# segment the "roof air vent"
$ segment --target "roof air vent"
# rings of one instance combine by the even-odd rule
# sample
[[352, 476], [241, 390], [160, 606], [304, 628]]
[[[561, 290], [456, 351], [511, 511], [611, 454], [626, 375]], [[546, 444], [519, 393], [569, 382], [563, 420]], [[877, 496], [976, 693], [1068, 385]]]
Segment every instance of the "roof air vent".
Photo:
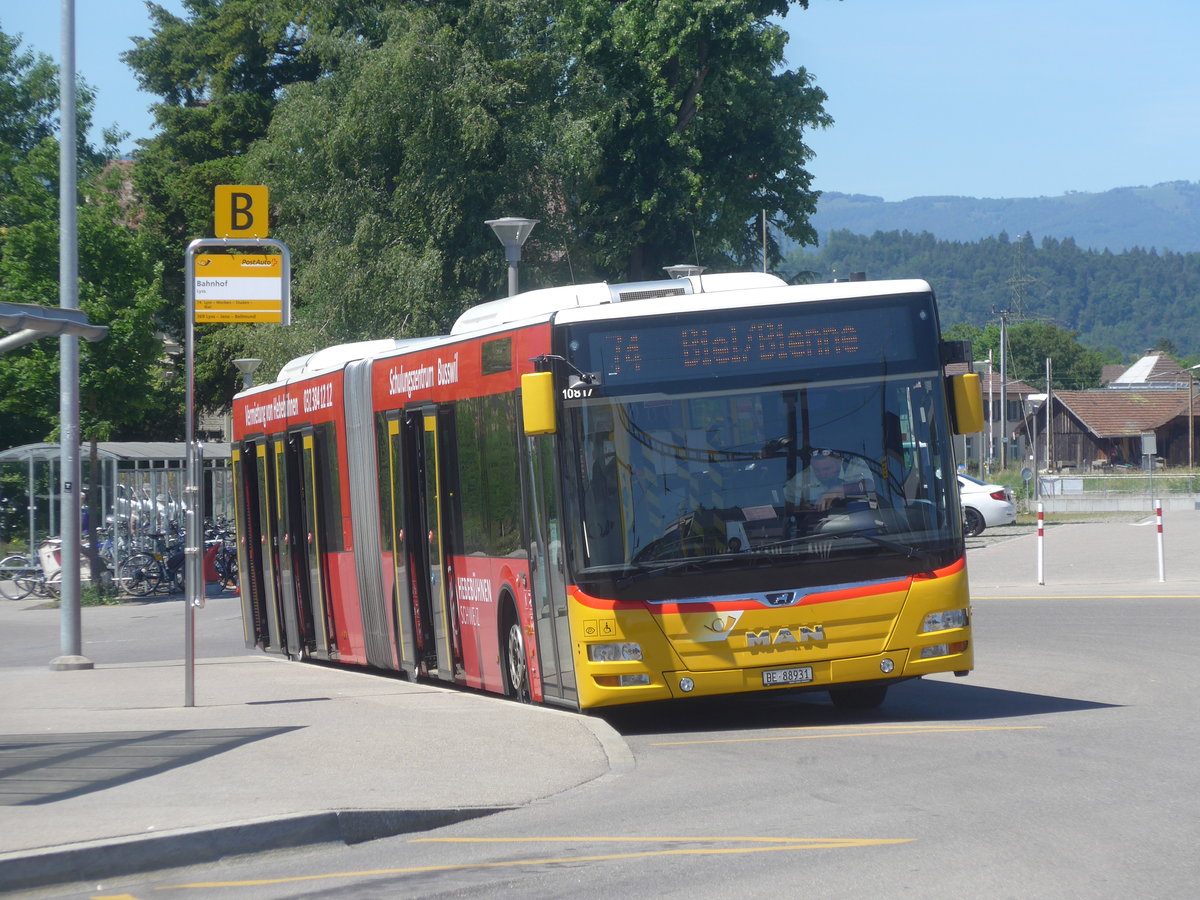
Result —
[[640, 300], [683, 295], [688, 292], [683, 288], [678, 286], [670, 286], [672, 287], [652, 288], [646, 288], [638, 290], [625, 291], [619, 292], [619, 301], [625, 301]]

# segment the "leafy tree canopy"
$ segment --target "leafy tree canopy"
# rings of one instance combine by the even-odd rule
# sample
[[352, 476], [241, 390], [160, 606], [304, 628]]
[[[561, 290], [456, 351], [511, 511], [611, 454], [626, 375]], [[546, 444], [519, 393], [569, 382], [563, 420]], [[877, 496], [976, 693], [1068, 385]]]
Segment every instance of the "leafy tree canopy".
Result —
[[[524, 214], [542, 221], [523, 255], [522, 280], [528, 285], [575, 280], [658, 277], [662, 265], [696, 259], [715, 268], [759, 261], [758, 219], [765, 208], [777, 230], [800, 242], [816, 238], [806, 221], [815, 207], [803, 130], [828, 125], [822, 93], [803, 69], [783, 69], [784, 32], [771, 18], [807, 0], [496, 0], [306, 4], [285, 0], [186, 0], [183, 18], [153, 6], [154, 32], [126, 56], [146, 88], [164, 99], [156, 110], [161, 132], [140, 151], [137, 184], [169, 270], [188, 239], [207, 234], [213, 184], [263, 182], [273, 191], [275, 231], [293, 250], [298, 325], [286, 336], [255, 329], [256, 353], [265, 344], [286, 355], [335, 341], [445, 330], [464, 307], [498, 293], [504, 280], [503, 256], [484, 219]], [[230, 370], [216, 359], [234, 348], [225, 336], [211, 371]], [[780, 250], [772, 237], [768, 253], [777, 261]]]
[[[1008, 377], [1044, 389], [1046, 360], [1051, 359], [1051, 382], [1054, 389], [1078, 389], [1099, 387], [1101, 370], [1109, 358], [1099, 351], [1084, 346], [1078, 341], [1076, 333], [1047, 322], [1025, 321], [1010, 325], [1007, 330], [1007, 360], [1006, 373]], [[999, 325], [992, 323], [983, 328], [960, 323], [946, 330], [943, 335], [948, 339], [972, 339], [975, 360], [993, 359], [995, 371], [999, 370], [1001, 334]]]
[[[943, 241], [927, 233], [879, 232], [869, 237], [839, 230], [831, 234], [818, 252], [797, 251], [790, 255], [786, 265], [792, 269], [817, 270], [819, 281], [863, 270], [870, 279], [919, 277], [930, 281], [937, 294], [944, 328], [963, 322], [981, 328], [998, 322], [1003, 311], [1014, 326], [1024, 321], [1048, 322], [1075, 336], [1080, 344], [1096, 349], [1105, 362], [1132, 361], [1152, 348], [1176, 349], [1188, 359], [1200, 352], [1194, 336], [1200, 333], [1200, 254], [1131, 250], [1120, 254], [1082, 250], [1070, 239], [1045, 238], [1038, 244], [1027, 234], [1013, 240], [1006, 234], [974, 242]], [[1085, 386], [1082, 371], [1070, 387]]]
[[[157, 364], [163, 347], [154, 334], [154, 318], [162, 299], [153, 264], [137, 233], [127, 225], [129, 211], [119, 199], [125, 187], [123, 166], [101, 170], [99, 152], [84, 143], [81, 147], [79, 181], [83, 188], [78, 211], [80, 306], [93, 322], [110, 326], [108, 339], [97, 343], [81, 342], [80, 367], [81, 423], [84, 438], [107, 439], [134, 432], [145, 437], [144, 420], [161, 418], [163, 376]], [[0, 211], [0, 301], [59, 305], [58, 253], [58, 145], [53, 135], [58, 92], [56, 71], [48, 58], [20, 53], [16, 41], [0, 31], [0, 177], [4, 186]], [[0, 433], [8, 446], [54, 437], [59, 409], [59, 341], [45, 338], [0, 356]], [[80, 133], [85, 132], [91, 100], [90, 92], [80, 92]]]

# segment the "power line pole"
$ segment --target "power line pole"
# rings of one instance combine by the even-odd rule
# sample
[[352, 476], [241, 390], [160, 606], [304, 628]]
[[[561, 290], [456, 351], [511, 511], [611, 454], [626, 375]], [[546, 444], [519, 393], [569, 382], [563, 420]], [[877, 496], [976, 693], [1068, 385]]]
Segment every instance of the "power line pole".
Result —
[[1000, 318], [1000, 343], [999, 347], [1000, 359], [999, 363], [1000, 375], [1000, 419], [1001, 423], [1000, 458], [1002, 471], [1007, 469], [1008, 457], [1009, 432], [1007, 410], [1007, 324], [1008, 310], [1001, 310], [999, 314]]

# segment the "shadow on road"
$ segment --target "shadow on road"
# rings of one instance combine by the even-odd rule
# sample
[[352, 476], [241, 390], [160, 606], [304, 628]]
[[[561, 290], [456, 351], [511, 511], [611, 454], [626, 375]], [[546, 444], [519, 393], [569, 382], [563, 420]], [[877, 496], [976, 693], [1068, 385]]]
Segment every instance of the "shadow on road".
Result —
[[195, 762], [249, 743], [294, 730], [288, 726], [254, 728], [36, 735], [0, 735], [0, 805], [33, 805], [52, 802], [109, 788]]
[[706, 732], [769, 728], [905, 722], [953, 722], [1016, 718], [1109, 708], [1114, 704], [975, 686], [963, 683], [915, 680], [892, 686], [882, 707], [872, 711], [853, 711], [836, 709], [825, 692], [784, 692], [650, 704], [595, 712], [625, 736], [701, 731]]

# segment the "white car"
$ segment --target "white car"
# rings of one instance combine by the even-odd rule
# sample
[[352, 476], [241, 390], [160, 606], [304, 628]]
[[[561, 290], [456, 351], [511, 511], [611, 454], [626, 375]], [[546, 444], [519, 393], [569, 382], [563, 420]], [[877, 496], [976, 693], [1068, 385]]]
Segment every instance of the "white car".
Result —
[[1015, 523], [1016, 509], [1008, 490], [1004, 486], [986, 483], [967, 475], [959, 474], [958, 479], [960, 499], [964, 520], [964, 532], [966, 536], [979, 535], [987, 526], [996, 526]]

